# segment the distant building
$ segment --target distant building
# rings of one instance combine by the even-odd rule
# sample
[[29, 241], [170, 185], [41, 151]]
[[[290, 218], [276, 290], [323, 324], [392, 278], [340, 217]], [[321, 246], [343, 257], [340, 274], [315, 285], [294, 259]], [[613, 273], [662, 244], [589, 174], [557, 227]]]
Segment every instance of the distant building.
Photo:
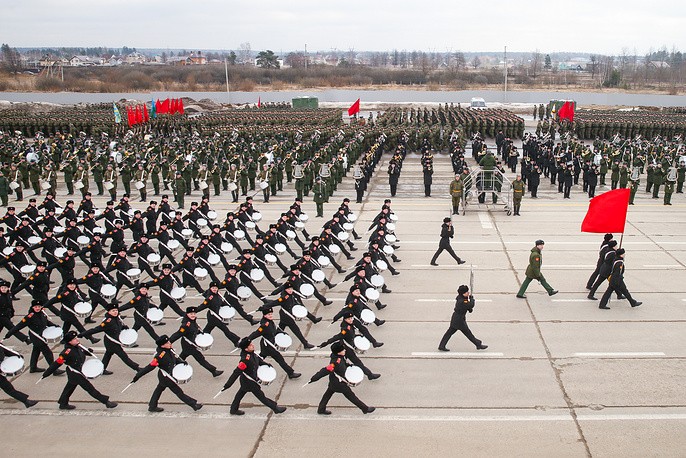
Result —
[[657, 69], [669, 69], [670, 67], [669, 63], [662, 61], [650, 61], [648, 65], [649, 67]]
[[171, 65], [207, 65], [207, 57], [203, 56], [201, 50], [196, 53], [192, 51], [190, 55], [171, 57], [167, 59], [167, 63]]
[[142, 64], [146, 63], [148, 59], [142, 54], [138, 52], [133, 52], [124, 57], [123, 62], [130, 65], [135, 64]]

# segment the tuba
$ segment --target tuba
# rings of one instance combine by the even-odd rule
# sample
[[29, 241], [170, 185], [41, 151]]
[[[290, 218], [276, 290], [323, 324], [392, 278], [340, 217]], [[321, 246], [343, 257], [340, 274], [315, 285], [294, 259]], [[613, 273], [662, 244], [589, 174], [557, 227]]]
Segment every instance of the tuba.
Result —
[[359, 164], [356, 164], [353, 169], [353, 178], [356, 179], [361, 179], [363, 175], [362, 172], [362, 170]]
[[319, 175], [324, 178], [326, 178], [330, 176], [329, 164], [322, 163], [320, 167]]
[[639, 167], [634, 167], [631, 172], [630, 179], [632, 181], [638, 181], [640, 177], [640, 171]]
[[675, 182], [677, 181], [677, 169], [673, 166], [671, 166], [668, 171], [667, 178], [668, 181]]
[[296, 179], [301, 179], [303, 176], [303, 168], [301, 164], [295, 164], [293, 172], [293, 177]]

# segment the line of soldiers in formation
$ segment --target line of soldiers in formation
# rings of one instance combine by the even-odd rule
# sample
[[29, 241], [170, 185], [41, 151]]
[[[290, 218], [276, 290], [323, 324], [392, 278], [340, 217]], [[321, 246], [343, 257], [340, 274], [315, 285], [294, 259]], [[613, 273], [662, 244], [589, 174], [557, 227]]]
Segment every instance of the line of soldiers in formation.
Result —
[[[385, 308], [378, 293], [390, 293], [380, 272], [400, 273], [390, 264], [401, 260], [394, 254], [398, 241], [394, 234], [396, 217], [388, 199], [369, 226], [368, 248], [357, 263], [345, 270], [336, 260], [338, 253], [353, 261], [352, 251], [358, 251], [351, 238], [360, 239], [354, 228], [356, 218], [346, 197], [318, 236], [310, 236], [304, 226], [308, 219], [298, 199], [264, 232], [258, 225], [262, 218], [249, 197], [233, 212], [228, 212], [223, 224], [212, 223], [218, 217], [205, 198], [200, 204], [193, 202], [187, 214], [171, 208], [166, 194], [158, 205], [153, 200], [144, 212], [131, 209], [126, 196], [115, 206], [111, 200], [102, 212], [95, 208], [88, 193], [75, 210], [72, 200], [62, 208], [50, 193], [39, 206], [33, 197], [22, 212], [10, 207], [0, 222], [0, 248], [4, 254], [0, 264], [14, 280], [0, 282], [0, 324], [8, 330], [5, 339], [15, 337], [32, 347], [29, 366], [30, 372], [42, 373], [42, 379], [67, 372], [67, 383], [58, 401], [60, 409], [74, 409], [68, 400], [78, 385], [110, 409], [118, 405], [92, 385], [91, 379], [113, 373], [106, 368], [115, 354], [136, 373], [131, 383], [158, 368], [158, 384], [148, 404], [151, 412], [163, 411], [158, 404], [161, 395], [167, 388], [196, 411], [203, 406], [179, 387], [193, 375], [187, 360], [192, 357], [215, 377], [223, 373], [201, 353], [213, 345], [212, 331], [216, 328], [241, 351], [240, 361], [221, 391], [228, 389], [240, 378], [240, 385], [229, 412], [241, 416], [240, 402], [248, 391], [278, 414], [286, 409], [266, 397], [261, 389], [276, 378], [276, 370], [264, 360], [271, 357], [292, 380], [301, 376], [285, 362], [281, 352], [293, 344], [286, 328], [308, 349], [314, 348], [297, 325], [300, 320], [322, 321], [306, 309], [302, 300], [314, 296], [325, 306], [332, 304], [318, 290], [323, 284], [330, 290], [338, 285], [327, 279], [323, 269], [332, 266], [341, 274], [350, 271], [340, 282], [353, 281], [343, 307], [333, 318], [332, 324], [341, 319], [340, 331], [317, 347], [332, 346], [329, 364], [311, 377], [309, 384], [327, 376], [330, 383], [318, 407], [318, 414], [330, 414], [326, 407], [333, 393], [341, 393], [365, 413], [374, 411], [355, 396], [350, 387], [360, 383], [364, 374], [371, 380], [381, 377], [366, 367], [356, 354], [384, 345], [373, 337], [367, 326], [384, 324], [369, 307]], [[29, 407], [36, 403], [14, 388], [7, 378], [21, 374], [25, 366], [21, 353], [2, 344], [0, 388]], [[155, 355], [147, 365], [141, 365], [126, 354], [126, 348], [137, 346], [138, 331], [143, 329], [156, 344]], [[167, 307], [180, 317], [181, 325], [171, 335], [159, 335], [155, 328], [162, 325]], [[12, 320], [19, 293], [25, 289], [33, 297], [26, 313], [17, 324]], [[256, 328], [242, 340], [228, 326], [236, 313]], [[82, 338], [98, 343], [97, 334], [104, 333], [105, 353], [101, 361], [96, 358], [93, 351], [79, 343]], [[202, 297], [200, 304], [182, 309], [187, 287], [195, 289]], [[248, 314], [243, 305], [254, 295], [262, 303], [256, 311]], [[269, 295], [261, 292], [257, 285], [265, 277], [275, 288]], [[51, 274], [57, 270], [62, 282], [56, 293], [51, 292]], [[62, 340], [64, 347], [56, 360], [49, 345]], [[81, 260], [88, 268], [86, 275], [75, 277], [75, 266]], [[197, 321], [198, 313], [207, 310], [207, 322], [203, 329]], [[93, 316], [99, 305], [106, 311], [99, 325]], [[159, 287], [159, 303], [152, 303], [151, 291]], [[296, 260], [289, 268], [283, 263], [286, 253]], [[172, 345], [180, 340], [182, 353], [177, 354]], [[132, 311], [132, 321], [126, 322], [122, 313]], [[41, 354], [49, 367], [41, 368], [38, 364]], [[290, 246], [296, 243], [303, 255], [297, 255]], [[279, 323], [274, 322], [274, 309], [279, 308]], [[199, 283], [207, 278], [211, 280], [207, 289]], [[255, 351], [254, 341], [260, 340], [260, 352]], [[63, 322], [60, 328], [54, 322], [55, 317]], [[261, 319], [252, 316], [259, 310]], [[105, 249], [109, 243], [109, 260]]]

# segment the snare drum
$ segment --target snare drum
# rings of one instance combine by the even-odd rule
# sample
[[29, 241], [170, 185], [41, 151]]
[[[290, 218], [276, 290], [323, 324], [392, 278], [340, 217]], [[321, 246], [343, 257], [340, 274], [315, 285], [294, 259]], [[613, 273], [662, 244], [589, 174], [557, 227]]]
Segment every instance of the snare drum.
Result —
[[149, 322], [154, 325], [159, 323], [163, 320], [164, 316], [164, 311], [156, 307], [150, 307], [146, 313], [146, 317]]
[[146, 187], [146, 184], [144, 182], [140, 181], [136, 181], [135, 183], [134, 181], [134, 185], [137, 190], [141, 190]]
[[252, 294], [252, 292], [249, 287], [245, 286], [239, 286], [237, 289], [237, 295], [241, 301], [248, 301]]
[[393, 213], [389, 214], [389, 219], [394, 222], [396, 222], [398, 221], [398, 217]]
[[181, 233], [183, 238], [187, 240], [188, 240], [192, 237], [193, 233], [194, 232], [190, 229], [184, 228], [186, 229], [182, 229]]
[[114, 183], [110, 181], [105, 181], [104, 184], [105, 189], [109, 191], [115, 187]]
[[228, 187], [231, 192], [236, 191], [238, 188], [237, 184], [235, 182], [231, 181]]
[[349, 366], [345, 372], [345, 378], [349, 386], [353, 387], [360, 384], [364, 378], [364, 374], [361, 368], [357, 366]]
[[210, 253], [207, 258], [207, 261], [211, 266], [215, 266], [219, 264], [221, 260], [220, 256], [218, 254], [214, 253]]
[[270, 266], [275, 265], [277, 261], [277, 257], [275, 255], [268, 253], [266, 254], [265, 255], [265, 264]]
[[186, 293], [186, 289], [182, 287], [173, 287], [170, 293], [171, 298], [177, 302], [178, 303], [183, 303], [185, 299]]
[[363, 309], [360, 314], [360, 318], [365, 325], [369, 325], [375, 322], [376, 318], [375, 314], [372, 310], [368, 309]]
[[292, 313], [296, 321], [300, 321], [307, 316], [308, 311], [307, 310], [304, 306], [297, 304], [298, 305], [294, 305], [292, 309]]
[[251, 219], [256, 223], [260, 222], [261, 221], [263, 217], [261, 213], [256, 211], [251, 215]]
[[220, 246], [221, 251], [225, 254], [230, 254], [233, 249], [233, 245], [227, 242], [222, 242]]
[[382, 288], [385, 282], [383, 276], [379, 275], [380, 274], [376, 274], [371, 277], [370, 281], [375, 288]]
[[119, 336], [119, 340], [124, 347], [130, 347], [134, 346], [137, 340], [138, 336], [138, 332], [134, 329], [125, 329], [120, 332]]
[[105, 234], [105, 229], [101, 227], [95, 227], [93, 230], [93, 234], [96, 235], [101, 235], [101, 236]]
[[147, 256], [147, 260], [148, 264], [152, 267], [154, 267], [160, 264], [161, 260], [161, 256], [156, 253], [152, 253]]
[[22, 266], [20, 270], [22, 275], [27, 278], [31, 276], [34, 272], [37, 266], [33, 265], [24, 265], [26, 266]]
[[389, 244], [395, 243], [396, 241], [397, 240], [395, 235], [391, 234], [386, 234], [384, 238], [385, 242]]
[[46, 191], [50, 189], [51, 187], [50, 182], [43, 180], [40, 181], [40, 186], [41, 190]]
[[246, 221], [245, 224], [246, 230], [251, 231], [255, 231], [256, 225], [253, 221]]
[[263, 190], [267, 189], [269, 185], [268, 182], [264, 181], [260, 181], [259, 184], [260, 189]]
[[314, 293], [315, 289], [313, 285], [308, 283], [304, 283], [300, 286], [299, 290], [302, 296], [306, 299], [308, 299], [314, 295]]
[[296, 235], [294, 231], [289, 229], [289, 230], [286, 231], [286, 234], [285, 234], [288, 240], [289, 241], [293, 241], [296, 237]]
[[318, 257], [317, 262], [322, 268], [325, 268], [331, 265], [330, 260], [327, 256], [323, 255]]
[[377, 268], [379, 271], [383, 271], [387, 270], [388, 266], [388, 264], [384, 261], [380, 259], [378, 260], [377, 260], [375, 264]]
[[138, 281], [140, 278], [142, 273], [141, 269], [135, 268], [131, 268], [133, 269], [129, 269], [126, 273], [126, 276], [132, 281]]
[[207, 219], [210, 221], [215, 221], [218, 217], [218, 216], [217, 212], [213, 210], [209, 210], [207, 213]]
[[259, 282], [263, 280], [265, 276], [264, 271], [258, 268], [253, 268], [250, 272], [250, 277], [253, 282]]
[[389, 256], [394, 254], [394, 250], [392, 246], [388, 245], [383, 246], [383, 250], [384, 254], [389, 255]]
[[281, 243], [277, 243], [273, 246], [276, 251], [278, 255], [280, 255], [284, 254], [287, 250], [287, 248], [285, 244]]
[[96, 358], [90, 358], [84, 362], [81, 371], [84, 376], [89, 379], [94, 379], [98, 377], [103, 374], [104, 370], [104, 366], [101, 360]]
[[197, 223], [197, 226], [202, 229], [208, 225], [208, 220], [204, 218], [199, 218], [196, 223]]
[[199, 188], [200, 190], [204, 190], [208, 188], [209, 186], [207, 182], [203, 180], [199, 182]]
[[208, 275], [208, 271], [204, 268], [198, 267], [196, 267], [193, 273], [195, 278], [200, 281], [204, 280]]
[[309, 216], [306, 213], [302, 212], [298, 218], [300, 218], [298, 219], [304, 223], [305, 223], [309, 220]]
[[25, 359], [21, 356], [9, 356], [4, 359], [0, 365], [0, 371], [4, 376], [8, 377], [12, 377], [21, 374], [25, 369]]
[[178, 384], [185, 384], [189, 382], [192, 378], [193, 370], [191, 366], [187, 364], [177, 364], [172, 371], [172, 376]]
[[181, 245], [179, 241], [175, 239], [171, 239], [167, 244], [168, 249], [172, 251], [178, 249]]
[[303, 231], [305, 227], [304, 223], [303, 223], [300, 221], [296, 221], [294, 224], [296, 231]]
[[35, 236], [30, 236], [27, 241], [31, 245], [35, 245], [41, 242], [41, 237]]
[[380, 298], [380, 294], [375, 288], [371, 287], [365, 290], [364, 295], [367, 299], [374, 302], [378, 300]]
[[263, 364], [258, 367], [257, 374], [257, 378], [260, 385], [266, 386], [270, 384], [275, 380], [277, 375], [276, 370], [272, 367], [266, 364]]
[[218, 314], [223, 322], [225, 323], [229, 323], [234, 318], [235, 314], [235, 310], [233, 307], [229, 306], [221, 306], [218, 311]]
[[[9, 247], [5, 247], [2, 251], [3, 255], [8, 256], [12, 254], [14, 250], [15, 249], [11, 246], [7, 246]], [[66, 249], [63, 249], [65, 253], [66, 253]], [[57, 250], [54, 252], [57, 253]], [[61, 257], [60, 255], [59, 257]]]
[[74, 305], [73, 309], [77, 316], [81, 318], [85, 318], [89, 316], [93, 310], [91, 304], [90, 304], [86, 302], [79, 302]]
[[351, 223], [347, 222], [343, 224], [343, 229], [348, 232], [352, 232], [354, 229], [354, 225]]
[[287, 334], [281, 332], [276, 334], [275, 339], [275, 345], [279, 351], [286, 351], [292, 344], [292, 338]]
[[320, 283], [324, 281], [326, 277], [323, 271], [319, 269], [315, 269], [312, 273], [312, 280], [316, 283]]
[[117, 290], [115, 286], [110, 284], [105, 284], [100, 288], [100, 293], [104, 300], [107, 301], [113, 300], [117, 293]]
[[214, 339], [211, 334], [207, 333], [198, 333], [195, 339], [195, 343], [197, 347], [198, 346], [201, 351], [205, 351], [211, 349], [213, 344]]
[[49, 326], [44, 329], [42, 333], [42, 337], [49, 343], [53, 343], [58, 342], [62, 339], [63, 335], [62, 327], [54, 326]]
[[355, 223], [357, 219], [357, 215], [351, 212], [347, 215], [347, 218], [350, 222]]
[[389, 232], [394, 232], [396, 228], [396, 227], [395, 223], [390, 223], [390, 222], [386, 224], [386, 227]]
[[[80, 190], [85, 186], [83, 182], [79, 180], [79, 181], [74, 182], [74, 188], [78, 190]], [[12, 184], [13, 183], [10, 183], [10, 188]]]
[[234, 231], [233, 235], [236, 240], [236, 241], [240, 241], [245, 240], [245, 232], [242, 230], [238, 229]]
[[55, 226], [53, 230], [55, 235], [60, 236], [64, 233], [65, 229], [64, 226]]
[[368, 351], [371, 345], [369, 340], [366, 337], [362, 336], [356, 336], [354, 339], [354, 343], [355, 349], [357, 353], [363, 354], [367, 351]]
[[334, 244], [333, 244], [328, 247], [328, 248], [331, 253], [331, 254], [336, 255], [340, 253], [341, 251], [340, 247], [338, 245]]
[[349, 239], [349, 235], [348, 232], [344, 231], [341, 231], [336, 234], [336, 235], [339, 240], [343, 242], [345, 242]]

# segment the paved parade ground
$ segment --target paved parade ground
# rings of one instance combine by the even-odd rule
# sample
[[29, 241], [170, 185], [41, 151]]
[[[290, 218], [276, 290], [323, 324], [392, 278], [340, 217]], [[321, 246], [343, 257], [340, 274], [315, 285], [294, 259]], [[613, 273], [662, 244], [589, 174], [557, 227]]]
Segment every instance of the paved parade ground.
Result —
[[[629, 291], [644, 304], [635, 308], [613, 297], [608, 311], [586, 297], [585, 284], [596, 263], [602, 235], [579, 233], [589, 200], [576, 186], [567, 201], [542, 176], [538, 199], [524, 198], [520, 217], [508, 216], [501, 207], [468, 207], [466, 215], [455, 216], [454, 250], [468, 263], [459, 266], [444, 252], [435, 267], [428, 264], [438, 245], [441, 221], [449, 212], [448, 186], [453, 174], [447, 154], [436, 155], [432, 198], [424, 198], [419, 155], [407, 154], [392, 209], [399, 218], [396, 233], [400, 239], [398, 276], [384, 275], [392, 292], [380, 297], [389, 306], [376, 314], [387, 322], [369, 331], [385, 345], [361, 356], [369, 368], [383, 376], [375, 381], [365, 380], [353, 391], [376, 411], [365, 416], [339, 394], [330, 401], [331, 417], [315, 413], [328, 381], [303, 386], [313, 374], [328, 363], [329, 351], [292, 346], [286, 358], [303, 377], [289, 381], [277, 367], [279, 378], [263, 391], [289, 410], [276, 416], [249, 394], [244, 399], [242, 418], [229, 415], [229, 406], [238, 385], [213, 399], [239, 361], [233, 346], [218, 331], [208, 359], [226, 373], [216, 379], [191, 359], [196, 374], [182, 388], [205, 405], [196, 413], [166, 390], [161, 401], [164, 413], [150, 414], [146, 406], [158, 377], [151, 373], [122, 394], [134, 373], [116, 357], [109, 368], [115, 374], [95, 379], [94, 385], [120, 405], [109, 411], [78, 388], [71, 400], [77, 411], [59, 411], [56, 400], [65, 384], [65, 377], [51, 377], [35, 385], [41, 374], [22, 373], [13, 383], [41, 403], [30, 409], [1, 394], [0, 418], [5, 456], [71, 455], [107, 456], [131, 453], [173, 456], [457, 456], [684, 456], [686, 452], [686, 200], [677, 193], [670, 208], [644, 194], [642, 186], [630, 211], [622, 246], [627, 249], [625, 278]], [[386, 171], [389, 155], [384, 156], [362, 204], [355, 204], [350, 175], [324, 208], [328, 217], [346, 195], [359, 218], [356, 260], [360, 258], [366, 230], [389, 193]], [[460, 332], [451, 337], [449, 354], [436, 350], [449, 322], [458, 285], [469, 283], [470, 265], [474, 272], [475, 310], [467, 316], [472, 332], [489, 347], [479, 352]], [[304, 302], [313, 313], [324, 318], [321, 323], [299, 322], [309, 341], [317, 345], [338, 332], [338, 323], [329, 327], [330, 318], [342, 307], [350, 282], [322, 292], [335, 303], [326, 307], [314, 299]], [[536, 281], [530, 285], [526, 299], [516, 298], [535, 239], [545, 240], [542, 271], [558, 294], [550, 298]], [[292, 184], [265, 205], [257, 195], [254, 205], [270, 223], [294, 201]], [[140, 365], [149, 363], [155, 346], [147, 334], [141, 332], [138, 348], [127, 351]], [[311, 195], [303, 204], [310, 217], [307, 230], [314, 236], [324, 220], [316, 218]], [[234, 207], [226, 193], [210, 203], [222, 215]], [[241, 337], [252, 331], [246, 321], [237, 318], [229, 327]], [[180, 325], [167, 309], [166, 326], [155, 331], [171, 334]], [[29, 348], [13, 338], [5, 341], [28, 357]], [[202, 300], [190, 290], [185, 305], [198, 305]], [[16, 314], [22, 315], [30, 297], [24, 292]], [[344, 277], [331, 269], [326, 271], [333, 284]], [[253, 297], [245, 310], [256, 310], [260, 302]], [[273, 288], [265, 281], [257, 287], [266, 292]], [[104, 208], [104, 198], [95, 197], [97, 207]], [[339, 259], [344, 268], [356, 262]], [[133, 208], [146, 208], [134, 198]], [[102, 355], [102, 342], [93, 346]], [[58, 202], [67, 200], [61, 191]]]

